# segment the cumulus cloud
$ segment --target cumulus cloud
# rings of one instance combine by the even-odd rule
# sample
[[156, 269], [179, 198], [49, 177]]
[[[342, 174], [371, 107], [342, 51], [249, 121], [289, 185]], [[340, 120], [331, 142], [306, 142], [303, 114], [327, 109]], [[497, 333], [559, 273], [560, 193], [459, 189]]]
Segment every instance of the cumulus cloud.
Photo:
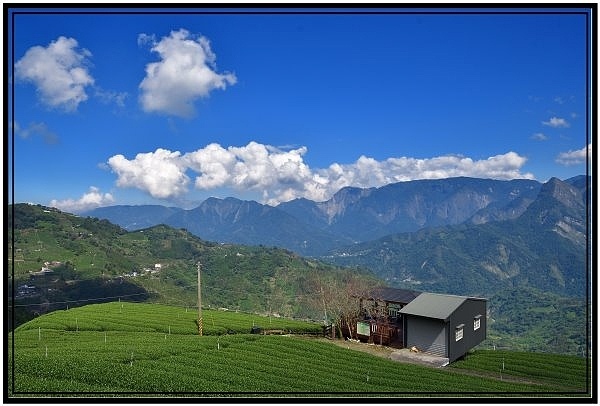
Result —
[[222, 187], [229, 187], [239, 190], [249, 190], [262, 192], [266, 201], [270, 201], [275, 196], [288, 196], [288, 200], [297, 197], [297, 193], [313, 181], [313, 174], [308, 166], [303, 162], [303, 156], [308, 150], [304, 147], [285, 151], [269, 145], [265, 145], [250, 141], [248, 145], [241, 147], [230, 147], [226, 149], [218, 144], [211, 144], [202, 149], [183, 155], [187, 167], [199, 174], [194, 181], [197, 189], [206, 190]]
[[108, 165], [117, 175], [117, 185], [121, 187], [135, 187], [161, 199], [173, 199], [187, 192], [191, 178], [186, 175], [188, 171], [194, 174], [194, 188], [201, 190], [210, 190], [220, 188], [230, 188], [241, 191], [252, 191], [261, 193], [264, 202], [272, 205], [302, 197], [317, 201], [327, 200], [342, 187], [350, 186], [361, 187], [376, 187], [395, 182], [419, 179], [435, 179], [462, 176], [467, 176], [498, 179], [535, 178], [529, 173], [520, 173], [526, 158], [512, 152], [480, 160], [459, 156], [445, 156], [423, 159], [403, 157], [380, 161], [362, 155], [354, 163], [346, 164], [333, 163], [327, 168], [311, 168], [303, 161], [308, 149], [304, 146], [289, 150], [285, 150], [251, 141], [247, 146], [225, 148], [215, 142], [195, 151], [183, 154], [161, 149], [151, 153], [139, 154], [131, 161], [120, 154], [108, 159]]
[[579, 150], [564, 152], [560, 153], [556, 158], [556, 162], [562, 165], [569, 166], [585, 163], [587, 159], [588, 153], [591, 155], [591, 144], [589, 144], [587, 148], [585, 146]]
[[15, 65], [15, 75], [17, 79], [33, 83], [37, 89], [38, 95], [42, 103], [52, 108], [57, 108], [69, 112], [75, 111], [81, 102], [87, 100], [86, 87], [94, 84], [94, 80], [88, 71], [88, 59], [91, 55], [90, 51], [78, 48], [78, 43], [75, 39], [62, 36], [45, 47], [41, 46], [31, 47]]
[[108, 164], [112, 171], [118, 175], [117, 186], [122, 187], [134, 187], [145, 191], [155, 198], [170, 198], [179, 196], [188, 191], [187, 186], [189, 182], [189, 178], [185, 173], [185, 167], [178, 151], [174, 152], [163, 149], [158, 149], [154, 152], [137, 154], [133, 160], [128, 160], [122, 155], [115, 155], [108, 160]]
[[423, 159], [405, 157], [395, 158], [389, 158], [383, 161], [377, 161], [372, 158], [361, 156], [355, 163], [346, 165], [334, 164], [327, 169], [318, 171], [322, 179], [326, 179], [335, 186], [328, 193], [334, 192], [344, 186], [352, 186], [365, 187], [380, 186], [391, 183], [421, 179], [438, 179], [461, 176], [502, 179], [527, 178], [533, 179], [533, 175], [529, 173], [522, 174], [519, 169], [526, 163], [526, 158], [520, 156], [514, 152], [509, 152], [505, 154], [494, 156], [484, 160], [475, 161], [471, 158], [459, 156], [445, 156]]
[[542, 121], [542, 124], [548, 126], [555, 128], [565, 128], [569, 127], [569, 124], [564, 118], [552, 117], [547, 121]]
[[162, 113], [182, 117], [191, 117], [194, 112], [193, 102], [198, 99], [209, 96], [210, 92], [216, 89], [223, 89], [236, 83], [236, 75], [229, 73], [217, 74], [215, 61], [216, 57], [211, 49], [209, 40], [202, 36], [195, 38], [184, 28], [177, 31], [172, 31], [168, 37], [164, 37], [157, 43], [153, 35], [142, 34], [138, 35], [138, 44], [142, 45], [148, 43], [152, 45], [151, 50], [160, 56], [160, 61], [151, 63], [146, 66], [146, 75], [139, 87], [141, 91], [140, 101], [144, 111]]
[[109, 193], [101, 193], [98, 187], [91, 186], [88, 192], [82, 195], [82, 197], [77, 200], [72, 199], [60, 200], [53, 200], [50, 202], [50, 206], [60, 209], [62, 211], [73, 213], [78, 213], [104, 206], [114, 203], [114, 197]]

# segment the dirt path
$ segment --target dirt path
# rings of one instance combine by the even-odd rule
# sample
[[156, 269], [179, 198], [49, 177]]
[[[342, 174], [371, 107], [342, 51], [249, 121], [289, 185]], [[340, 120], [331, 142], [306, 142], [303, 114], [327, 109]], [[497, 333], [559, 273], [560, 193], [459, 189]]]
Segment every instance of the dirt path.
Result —
[[340, 346], [340, 347], [350, 349], [368, 353], [377, 356], [385, 358], [390, 358], [391, 354], [397, 350], [392, 348], [378, 345], [361, 343], [352, 341], [344, 340], [321, 338], [317, 338], [317, 340]]

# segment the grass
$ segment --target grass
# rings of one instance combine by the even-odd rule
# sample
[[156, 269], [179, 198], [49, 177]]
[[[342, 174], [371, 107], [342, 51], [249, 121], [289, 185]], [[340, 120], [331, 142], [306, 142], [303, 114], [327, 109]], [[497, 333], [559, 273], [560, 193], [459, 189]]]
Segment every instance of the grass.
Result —
[[588, 365], [585, 358], [555, 354], [505, 351], [479, 350], [468, 355], [465, 360], [461, 360], [452, 364], [452, 368], [483, 372], [487, 375], [503, 379], [517, 378], [552, 386], [558, 390], [571, 391], [581, 390], [585, 386], [582, 377], [586, 376]]
[[[532, 356], [533, 361], [526, 369], [510, 369], [517, 380], [502, 380], [490, 373], [499, 359], [486, 351], [476, 352], [454, 367], [435, 369], [397, 362], [358, 351], [351, 350], [320, 340], [301, 339], [293, 335], [273, 336], [247, 334], [253, 325], [296, 332], [321, 332], [318, 324], [294, 320], [278, 319], [247, 314], [213, 310], [203, 311], [205, 336], [198, 337], [195, 321], [198, 313], [186, 308], [135, 303], [115, 302], [106, 304], [86, 306], [44, 315], [19, 327], [8, 338], [9, 351], [8, 388], [10, 396], [144, 396], [386, 396], [431, 397], [454, 396], [585, 396], [585, 371], [580, 368], [582, 361], [569, 357], [554, 360], [569, 366], [572, 375], [568, 378], [547, 374], [541, 357]], [[516, 354], [509, 363], [524, 365], [528, 354]], [[531, 379], [545, 373], [545, 379]], [[505, 353], [505, 363], [511, 354]], [[555, 384], [562, 379], [563, 385]]]

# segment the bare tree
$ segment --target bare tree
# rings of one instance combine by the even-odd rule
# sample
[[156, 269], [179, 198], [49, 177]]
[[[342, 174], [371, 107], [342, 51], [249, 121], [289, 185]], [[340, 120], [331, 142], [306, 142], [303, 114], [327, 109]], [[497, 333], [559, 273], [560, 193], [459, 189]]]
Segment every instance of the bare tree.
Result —
[[322, 308], [326, 318], [330, 320], [337, 328], [340, 336], [343, 336], [342, 331], [342, 325], [347, 327], [351, 338], [356, 338], [356, 324], [360, 319], [360, 299], [364, 294], [366, 290], [366, 284], [364, 279], [361, 279], [353, 275], [349, 275], [343, 278], [334, 278], [320, 275], [315, 278], [314, 291], [318, 301]]

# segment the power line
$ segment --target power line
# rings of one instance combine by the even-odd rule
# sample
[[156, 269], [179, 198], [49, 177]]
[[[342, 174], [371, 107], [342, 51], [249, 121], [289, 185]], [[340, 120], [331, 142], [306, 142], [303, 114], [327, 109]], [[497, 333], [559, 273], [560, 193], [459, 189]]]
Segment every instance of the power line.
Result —
[[148, 295], [148, 291], [143, 293], [133, 294], [114, 296], [83, 299], [65, 301], [55, 302], [50, 302], [31, 304], [14, 304], [13, 307], [17, 307], [38, 306], [56, 304], [62, 304], [82, 302], [109, 299], [128, 297], [135, 296], [144, 295]]
[[[121, 298], [144, 295], [151, 293], [161, 293], [158, 291], [153, 292], [148, 292], [115, 296], [109, 296], [92, 298], [72, 300], [65, 301], [51, 302], [38, 303], [22, 304], [14, 304], [13, 307], [40, 306], [45, 305], [64, 304], [102, 300], [109, 299]], [[317, 293], [304, 293], [306, 294], [286, 295], [286, 298], [294, 298], [296, 299], [308, 297], [315, 297], [320, 295]], [[230, 289], [214, 287], [202, 287], [203, 290], [217, 290], [230, 292], [234, 290], [237, 291], [242, 291], [242, 289]], [[163, 290], [176, 290], [175, 286], [168, 288], [163, 288]], [[182, 287], [183, 288], [188, 287], [192, 287], [197, 286], [196, 284]], [[187, 306], [190, 307], [197, 307], [195, 306]]]
[[[37, 306], [76, 303], [83, 302], [87, 302], [130, 297], [145, 295], [153, 293], [161, 294], [161, 291], [175, 291], [188, 288], [198, 287], [198, 284], [189, 284], [191, 285], [179, 286], [162, 286], [160, 291], [156, 290], [141, 293], [112, 296], [108, 296], [92, 298], [82, 299], [40, 303], [18, 304], [14, 304], [13, 307], [20, 307]], [[241, 288], [224, 288], [212, 286], [203, 286], [201, 290], [233, 292], [237, 292], [248, 291]], [[306, 293], [290, 295], [288, 294], [284, 295], [286, 299], [299, 299], [311, 297], [319, 297], [322, 295], [318, 292]], [[186, 306], [193, 308], [198, 306]]]
[[[248, 289], [240, 288], [239, 287], [233, 288], [225, 288], [213, 286], [202, 286], [202, 289], [204, 292], [209, 291], [215, 291], [238, 292], [248, 292]], [[180, 289], [184, 289], [197, 288], [197, 283], [187, 285], [182, 285], [162, 286], [160, 291], [174, 291]], [[292, 295], [288, 296], [291, 298], [314, 297], [320, 297], [322, 293], [318, 292], [312, 293], [307, 293]]]

